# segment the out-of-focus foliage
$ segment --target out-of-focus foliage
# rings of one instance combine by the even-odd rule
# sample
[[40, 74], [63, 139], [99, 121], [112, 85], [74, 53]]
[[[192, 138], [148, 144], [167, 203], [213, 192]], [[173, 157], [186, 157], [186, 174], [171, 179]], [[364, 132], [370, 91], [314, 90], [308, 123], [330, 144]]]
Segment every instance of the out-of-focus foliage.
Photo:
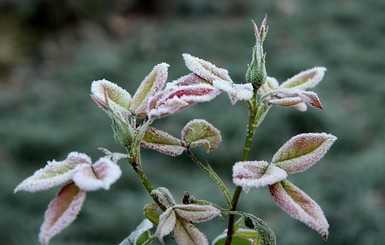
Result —
[[[265, 43], [268, 74], [282, 81], [300, 71], [316, 66], [324, 66], [328, 68], [324, 81], [316, 89], [325, 111], [310, 109], [306, 113], [274, 107], [257, 132], [251, 159], [269, 160], [280, 145], [295, 134], [305, 132], [330, 132], [339, 138], [322, 163], [303, 174], [289, 177], [320, 204], [331, 224], [328, 244], [385, 244], [385, 170], [384, 159], [385, 139], [384, 118], [385, 88], [384, 78], [385, 2], [381, 0], [293, 1], [259, 1], [243, 0], [239, 1], [203, 0], [91, 1], [1, 0], [0, 5], [0, 207], [0, 244], [37, 244], [37, 236], [45, 208], [57, 190], [33, 194], [23, 193], [13, 194], [14, 187], [36, 169], [44, 166], [47, 160], [63, 159], [70, 150], [85, 152], [96, 159], [102, 155], [96, 147], [104, 147], [114, 151], [120, 151], [112, 136], [109, 119], [97, 107], [89, 97], [91, 81], [104, 78], [117, 83], [132, 93], [154, 65], [163, 61], [170, 64], [169, 81], [189, 72], [184, 66], [181, 54], [187, 52], [226, 68], [235, 82], [243, 83], [254, 40], [250, 19], [259, 20], [268, 13], [270, 31]], [[143, 204], [150, 202], [129, 166], [122, 161], [123, 176], [108, 192], [91, 192], [77, 221], [59, 236], [51, 244], [116, 244], [126, 237], [141, 222]], [[194, 118], [205, 118], [223, 133], [223, 142], [217, 150], [207, 155], [204, 150], [197, 150], [201, 159], [205, 159], [231, 184], [231, 166], [240, 159], [245, 135], [247, 112], [241, 102], [232, 107], [225, 95], [221, 95], [213, 103], [197, 105], [160, 122], [159, 126], [178, 137], [184, 124]], [[167, 186], [179, 203], [185, 190], [198, 198], [226, 203], [221, 195], [213, 195], [217, 186], [184, 156], [173, 158], [143, 149], [143, 162], [145, 170], [155, 186]], [[307, 227], [289, 217], [278, 208], [270, 198], [267, 189], [243, 195], [240, 207], [264, 219], [276, 231], [278, 244], [325, 244], [315, 232], [309, 232]], [[198, 227], [208, 232], [209, 240], [225, 228], [225, 223], [208, 223]]]

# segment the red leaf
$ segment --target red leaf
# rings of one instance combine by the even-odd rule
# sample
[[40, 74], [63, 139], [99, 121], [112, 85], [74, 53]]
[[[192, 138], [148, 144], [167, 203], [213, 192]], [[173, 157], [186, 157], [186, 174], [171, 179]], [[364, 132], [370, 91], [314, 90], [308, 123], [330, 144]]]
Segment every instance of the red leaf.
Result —
[[47, 209], [45, 213], [44, 220], [40, 230], [39, 239], [42, 244], [48, 244], [50, 239], [59, 233], [73, 222], [76, 218], [82, 206], [86, 196], [86, 192], [81, 190], [72, 182], [71, 183], [63, 187], [58, 193], [56, 197], [52, 200]]

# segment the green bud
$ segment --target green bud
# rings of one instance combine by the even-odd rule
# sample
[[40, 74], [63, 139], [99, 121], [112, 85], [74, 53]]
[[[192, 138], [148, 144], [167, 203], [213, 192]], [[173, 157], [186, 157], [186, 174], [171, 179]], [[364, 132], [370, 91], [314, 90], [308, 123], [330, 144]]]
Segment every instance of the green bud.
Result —
[[120, 144], [125, 147], [129, 146], [132, 142], [134, 137], [134, 131], [131, 126], [127, 123], [116, 117], [113, 117], [112, 120], [112, 128], [114, 133], [114, 137], [116, 141]]
[[257, 89], [266, 81], [267, 75], [265, 64], [265, 54], [263, 50], [263, 42], [266, 36], [268, 29], [266, 16], [261, 24], [260, 31], [254, 21], [252, 21], [254, 28], [255, 35], [256, 39], [256, 43], [252, 49], [252, 58], [251, 62], [248, 67], [246, 74], [246, 81], [252, 84], [255, 90]]

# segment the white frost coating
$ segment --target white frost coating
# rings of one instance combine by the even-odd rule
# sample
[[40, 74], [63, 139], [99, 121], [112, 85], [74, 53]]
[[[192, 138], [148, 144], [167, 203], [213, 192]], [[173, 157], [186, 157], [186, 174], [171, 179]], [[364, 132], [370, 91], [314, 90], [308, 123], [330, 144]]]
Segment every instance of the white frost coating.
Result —
[[327, 239], [328, 235], [328, 231], [329, 225], [323, 212], [319, 205], [304, 192], [287, 180], [282, 181], [273, 185], [269, 186], [270, 192], [274, 200], [278, 206], [292, 217], [302, 222], [322, 235], [325, 240]]
[[160, 203], [161, 203], [167, 208], [175, 205], [175, 200], [170, 192], [167, 188], [163, 187], [158, 187], [158, 188], [152, 191], [151, 194], [152, 195], [156, 195]]
[[142, 141], [141, 144], [141, 146], [152, 150], [155, 150], [164, 154], [171, 156], [176, 156], [180, 155], [184, 152], [185, 148], [181, 146], [175, 145], [170, 145], [153, 143]]
[[83, 190], [88, 191], [93, 191], [101, 189], [109, 190], [111, 184], [115, 183], [120, 177], [122, 173], [120, 167], [115, 163], [106, 157], [101, 158], [95, 163], [91, 166], [84, 166], [80, 169], [76, 173], [73, 178], [73, 180], [78, 187]]
[[270, 99], [268, 103], [274, 105], [286, 106], [288, 107], [298, 105], [296, 104], [300, 103], [304, 101], [299, 97], [287, 97], [283, 98], [275, 99]]
[[190, 74], [183, 76], [173, 81], [166, 84], [165, 90], [174, 89], [176, 89], [181, 86], [186, 86], [196, 84], [210, 84], [209, 82], [203, 79], [194, 73], [190, 73]]
[[211, 82], [215, 80], [221, 80], [232, 81], [226, 69], [216, 67], [215, 65], [209, 62], [186, 53], [182, 54], [182, 55], [184, 59], [186, 67], [191, 71], [200, 77], [206, 80]]
[[83, 166], [88, 166], [92, 163], [90, 157], [85, 154], [76, 152], [71, 152], [64, 161], [49, 161], [45, 167], [36, 171], [33, 175], [26, 179], [17, 186], [14, 191], [15, 192], [23, 190], [24, 191], [32, 192], [44, 190], [63, 184], [71, 180], [77, 171]]
[[103, 110], [110, 109], [115, 113], [122, 113], [125, 115], [129, 115], [131, 114], [128, 109], [130, 106], [132, 98], [130, 94], [126, 90], [111, 82], [107, 80], [104, 79], [92, 82], [91, 87], [91, 96], [94, 100]]
[[214, 218], [215, 217], [220, 215], [220, 210], [211, 205], [204, 205], [188, 204], [186, 205], [182, 204], [178, 204], [174, 206], [174, 211], [181, 217], [189, 221], [196, 223], [205, 222], [210, 220]]
[[237, 84], [224, 80], [216, 80], [212, 81], [214, 87], [218, 89], [227, 93], [229, 97], [232, 104], [234, 104], [239, 100], [248, 100], [252, 98], [253, 94], [253, 88], [251, 84], [250, 83], [244, 84]]
[[[44, 245], [48, 245], [51, 238], [58, 234], [64, 229], [70, 225], [76, 218], [81, 209], [85, 199], [86, 195], [86, 191], [79, 190], [75, 196], [71, 196], [73, 191], [69, 186], [71, 185], [67, 185], [61, 190], [55, 198], [49, 205], [45, 213], [43, 223], [40, 229], [39, 237], [39, 241]], [[70, 202], [66, 208], [65, 206], [69, 200]]]
[[304, 133], [293, 137], [282, 146], [274, 155], [272, 159], [272, 163], [285, 170], [289, 174], [301, 172], [309, 168], [322, 158], [327, 152], [337, 138], [333, 135], [324, 133]]
[[157, 228], [155, 234], [162, 243], [163, 243], [163, 237], [171, 233], [175, 226], [176, 222], [176, 216], [174, 210], [171, 208], [167, 208], [166, 211], [159, 216], [159, 223]]
[[233, 181], [235, 185], [242, 187], [245, 192], [248, 192], [251, 187], [256, 187], [256, 188], [265, 186], [273, 184], [282, 180], [287, 177], [287, 173], [282, 169], [277, 167], [273, 164], [269, 164], [268, 162], [264, 161], [242, 161], [236, 163], [233, 167]]
[[146, 77], [142, 82], [133, 97], [132, 102], [130, 107], [133, 112], [137, 115], [146, 113], [146, 111], [149, 102], [149, 98], [153, 96], [163, 88], [167, 79], [168, 73], [168, 69], [169, 65], [165, 63], [161, 63], [156, 65], [153, 69]]
[[284, 82], [279, 86], [282, 88], [294, 88], [304, 90], [315, 87], [317, 85], [318, 85], [323, 78], [325, 73], [327, 69], [323, 67], [315, 67], [301, 72], [291, 78], [290, 78]]
[[129, 236], [118, 245], [129, 245], [136, 244], [141, 235], [153, 228], [153, 224], [147, 219], [144, 219]]

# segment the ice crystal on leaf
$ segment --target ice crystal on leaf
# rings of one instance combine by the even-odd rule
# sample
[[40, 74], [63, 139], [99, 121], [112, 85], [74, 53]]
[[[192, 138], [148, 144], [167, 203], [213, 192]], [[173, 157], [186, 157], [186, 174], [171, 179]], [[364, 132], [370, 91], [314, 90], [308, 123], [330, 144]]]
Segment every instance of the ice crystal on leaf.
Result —
[[273, 184], [282, 180], [286, 178], [288, 174], [282, 169], [277, 167], [273, 164], [269, 164], [268, 162], [264, 161], [243, 161], [235, 163], [233, 167], [233, 181], [237, 186], [241, 186], [246, 193], [252, 187], [256, 187], [256, 188], [265, 186]]
[[81, 153], [71, 152], [64, 161], [49, 161], [45, 167], [36, 171], [32, 176], [28, 178], [23, 181], [15, 188], [14, 192], [21, 191], [25, 191], [32, 192], [44, 190], [63, 184], [71, 180], [77, 171], [83, 166], [90, 166], [92, 160], [86, 155]]
[[322, 210], [318, 204], [305, 193], [293, 184], [287, 180], [284, 180], [280, 182], [269, 186], [270, 192], [274, 200], [277, 204], [282, 209], [292, 217], [304, 223], [322, 235], [325, 240], [327, 239], [328, 235], [328, 231], [329, 225], [326, 219]]
[[308, 133], [295, 136], [285, 143], [275, 154], [272, 159], [272, 163], [279, 167], [283, 169], [288, 173], [294, 173], [301, 172], [307, 169], [313, 165], [323, 157], [337, 138], [331, 134], [321, 133]]

